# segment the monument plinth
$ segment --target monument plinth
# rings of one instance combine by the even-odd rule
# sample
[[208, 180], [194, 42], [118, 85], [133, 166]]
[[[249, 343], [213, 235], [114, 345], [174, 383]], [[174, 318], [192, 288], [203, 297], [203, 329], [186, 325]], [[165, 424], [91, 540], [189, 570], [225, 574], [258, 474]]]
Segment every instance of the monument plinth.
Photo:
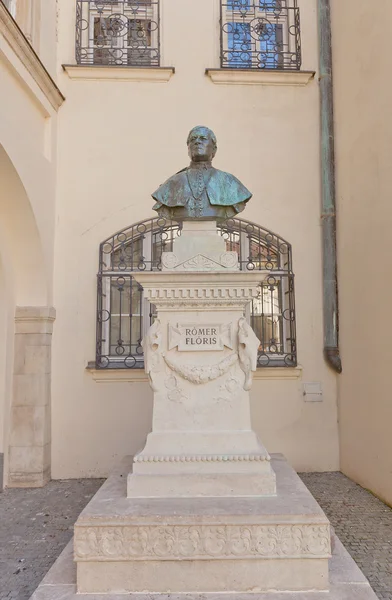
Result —
[[214, 598], [237, 598], [239, 593], [256, 595], [264, 600], [289, 597], [295, 600], [376, 600], [368, 584], [336, 538], [332, 549], [329, 522], [320, 507], [281, 455], [270, 456], [251, 428], [249, 396], [260, 343], [245, 317], [247, 305], [259, 294], [259, 285], [267, 274], [262, 271], [241, 272], [236, 252], [227, 252], [224, 239], [217, 232], [216, 223], [242, 211], [252, 194], [234, 177], [210, 165], [216, 150], [216, 138], [208, 128], [197, 127], [187, 137], [192, 164], [172, 177], [154, 193], [158, 214], [182, 221], [182, 235], [174, 242], [172, 251], [162, 253], [162, 271], [133, 273], [135, 278], [143, 287], [145, 297], [157, 308], [157, 317], [143, 342], [145, 366], [154, 395], [153, 424], [144, 449], [132, 461], [127, 458], [105, 483], [81, 514], [75, 526], [74, 553], [77, 569], [75, 585], [67, 549], [33, 598], [65, 598], [71, 600], [107, 597], [114, 600], [130, 594], [139, 599], [200, 599], [200, 594], [213, 594]]
[[143, 287], [145, 297], [156, 306], [158, 316], [143, 343], [145, 366], [154, 394], [153, 423], [145, 448], [135, 457], [133, 471], [128, 480], [128, 497], [258, 496], [276, 494], [276, 484], [268, 453], [251, 428], [249, 396], [253, 373], [256, 369], [259, 341], [244, 317], [245, 308], [259, 292], [259, 285], [265, 276], [259, 272], [242, 272], [238, 270], [238, 257], [235, 252], [226, 252], [224, 239], [218, 234], [214, 223], [205, 222], [201, 227], [184, 226], [181, 237], [174, 241], [173, 252], [162, 255], [163, 271], [135, 273], [135, 278]]

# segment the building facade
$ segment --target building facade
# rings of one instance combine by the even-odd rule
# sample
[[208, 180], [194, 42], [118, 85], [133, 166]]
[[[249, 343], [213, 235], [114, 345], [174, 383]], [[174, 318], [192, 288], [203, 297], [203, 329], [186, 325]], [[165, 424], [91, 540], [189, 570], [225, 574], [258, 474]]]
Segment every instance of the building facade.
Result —
[[[373, 266], [368, 244], [361, 251], [359, 237], [366, 235], [364, 228], [379, 227], [365, 190], [372, 188], [372, 178], [383, 177], [369, 131], [375, 132], [386, 157], [387, 132], [363, 98], [362, 70], [383, 86], [368, 64], [367, 39], [360, 44], [361, 61], [347, 52], [347, 45], [357, 43], [368, 11], [365, 2], [347, 2], [356, 18], [336, 0], [331, 2], [335, 84], [340, 325], [343, 373], [338, 375], [324, 359], [322, 216], [319, 17], [326, 0], [159, 0], [59, 0], [50, 6], [38, 0], [15, 0], [0, 4], [0, 66], [4, 95], [0, 129], [2, 184], [0, 192], [2, 339], [0, 416], [5, 485], [40, 485], [52, 478], [103, 477], [123, 454], [134, 454], [143, 444], [151, 424], [152, 396], [144, 373], [141, 338], [154, 317], [154, 305], [148, 305], [132, 276], [134, 270], [159, 268], [160, 255], [179, 232], [175, 224], [157, 220], [150, 194], [169, 176], [187, 165], [186, 136], [193, 125], [204, 124], [213, 129], [219, 142], [214, 166], [233, 173], [254, 193], [244, 213], [220, 227], [229, 248], [239, 251], [242, 268], [270, 270], [270, 277], [247, 316], [260, 338], [259, 363], [252, 392], [252, 423], [271, 452], [283, 452], [297, 470], [342, 470], [387, 499], [392, 497], [392, 484], [387, 482], [389, 438], [383, 430], [389, 408], [386, 386], [386, 348], [372, 353], [379, 372], [377, 394], [369, 356], [364, 365], [360, 360], [367, 336], [387, 336], [387, 329], [373, 325], [380, 299], [363, 282], [358, 265]], [[357, 189], [363, 223], [353, 228], [352, 204], [357, 202]], [[388, 249], [377, 252], [377, 269], [387, 269]], [[377, 476], [371, 466], [380, 451], [383, 455]], [[357, 117], [362, 121], [360, 150], [358, 143]], [[380, 220], [386, 224], [384, 208], [380, 203]], [[379, 42], [375, 26], [373, 43]]]

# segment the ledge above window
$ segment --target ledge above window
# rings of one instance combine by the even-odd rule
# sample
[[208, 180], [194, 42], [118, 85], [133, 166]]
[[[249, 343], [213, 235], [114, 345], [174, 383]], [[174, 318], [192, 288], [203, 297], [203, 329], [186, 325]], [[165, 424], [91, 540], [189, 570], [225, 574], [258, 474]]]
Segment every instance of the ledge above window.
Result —
[[[98, 383], [148, 383], [148, 378], [144, 369], [97, 369], [89, 365], [86, 369], [91, 375], [94, 381]], [[253, 380], [297, 380], [302, 378], [302, 366], [295, 367], [263, 367], [258, 369], [253, 375]]]
[[75, 65], [63, 64], [63, 68], [71, 79], [88, 80], [97, 80], [95, 81], [109, 80], [135, 82], [142, 82], [167, 83], [175, 72], [175, 67], [160, 67], [109, 65], [111, 66], [95, 65]]
[[251, 69], [229, 68], [207, 68], [205, 74], [211, 78], [212, 82], [216, 84], [243, 85], [266, 85], [289, 86], [306, 86], [310, 81], [314, 79], [315, 71], [277, 70], [279, 69]]

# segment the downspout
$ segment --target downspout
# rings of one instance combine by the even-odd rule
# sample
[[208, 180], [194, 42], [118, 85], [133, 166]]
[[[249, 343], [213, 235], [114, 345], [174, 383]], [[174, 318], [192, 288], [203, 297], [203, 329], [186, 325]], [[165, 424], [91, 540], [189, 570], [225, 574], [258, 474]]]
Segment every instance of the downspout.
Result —
[[321, 214], [323, 249], [323, 305], [324, 327], [324, 357], [328, 364], [338, 373], [342, 373], [342, 366], [339, 351], [338, 328], [338, 292], [336, 242], [336, 198], [335, 175], [334, 133], [333, 102], [332, 57], [331, 32], [330, 0], [318, 0], [319, 24], [319, 36], [320, 42], [319, 55], [320, 80], [321, 140], [322, 209]]

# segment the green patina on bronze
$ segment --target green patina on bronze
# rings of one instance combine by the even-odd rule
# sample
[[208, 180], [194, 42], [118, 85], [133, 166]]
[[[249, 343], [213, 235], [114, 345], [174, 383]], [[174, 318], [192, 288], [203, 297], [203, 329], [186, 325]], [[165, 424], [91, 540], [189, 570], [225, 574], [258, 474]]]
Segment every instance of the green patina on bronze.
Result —
[[165, 182], [152, 195], [156, 203], [153, 208], [161, 216], [179, 221], [188, 220], [211, 220], [222, 221], [235, 216], [245, 208], [247, 202], [252, 196], [248, 189], [235, 177], [230, 174], [212, 167], [212, 162], [217, 150], [217, 144], [215, 135], [208, 127], [198, 126], [191, 130], [187, 138], [188, 151], [191, 161], [190, 166], [180, 171]]

